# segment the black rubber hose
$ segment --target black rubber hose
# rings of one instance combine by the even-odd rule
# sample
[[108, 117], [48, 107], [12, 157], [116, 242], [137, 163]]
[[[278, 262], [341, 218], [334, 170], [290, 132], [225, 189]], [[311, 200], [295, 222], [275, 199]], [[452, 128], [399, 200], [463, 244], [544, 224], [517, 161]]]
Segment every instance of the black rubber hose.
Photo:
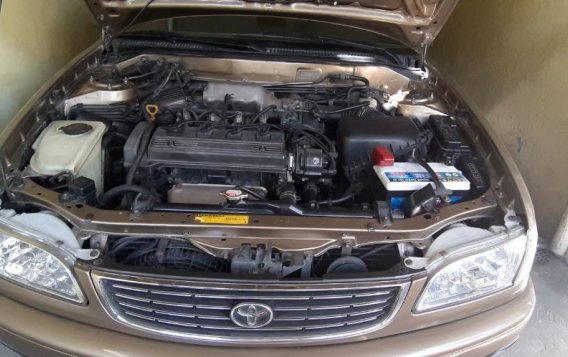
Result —
[[123, 185], [117, 186], [109, 190], [103, 194], [99, 198], [99, 204], [102, 206], [106, 206], [113, 199], [118, 196], [124, 195], [125, 194], [135, 192], [133, 193], [138, 193], [150, 195], [151, 191], [143, 187], [135, 185], [125, 184], [127, 185]]
[[176, 69], [172, 66], [170, 70], [167, 75], [161, 83], [154, 91], [153, 96], [156, 97], [162, 92], [169, 82], [175, 70]]
[[369, 87], [369, 83], [368, 79], [365, 78], [360, 76], [350, 76], [351, 78], [349, 79], [360, 81], [364, 83], [364, 85], [360, 86], [354, 86], [348, 89], [347, 95], [347, 99], [348, 103], [351, 103], [351, 99], [353, 91], [358, 90], [367, 90]]
[[127, 173], [126, 182], [127, 185], [133, 185], [134, 176], [142, 160], [143, 156], [146, 152], [148, 147], [152, 132], [154, 128], [154, 124], [150, 123], [145, 129], [143, 133], [141, 141], [136, 155], [132, 165]]
[[367, 103], [361, 103], [363, 104], [359, 104], [343, 108], [335, 110], [329, 111], [323, 111], [319, 113], [325, 115], [331, 114], [334, 114], [341, 113], [352, 110], [365, 107], [367, 107], [370, 105]]
[[264, 115], [278, 108], [277, 107], [276, 105], [271, 105], [265, 108], [257, 114], [251, 123], [254, 124], [258, 122], [261, 118]]
[[348, 193], [336, 199], [324, 200], [316, 202], [319, 206], [334, 205], [343, 203], [350, 200], [350, 199], [354, 198], [355, 194], [356, 193]]
[[201, 121], [206, 120], [206, 116], [210, 114], [215, 114], [219, 116], [222, 116], [222, 113], [218, 113], [220, 112], [216, 110], [208, 110], [201, 112], [198, 116], [198, 120]]
[[223, 108], [221, 116], [223, 123], [228, 123], [227, 113], [230, 105], [231, 103], [231, 96], [230, 94], [226, 94], [224, 98]]
[[254, 191], [253, 190], [241, 185], [237, 185], [239, 186], [235, 186], [235, 189], [244, 191], [245, 192], [261, 201], [267, 201], [266, 197], [263, 196]]

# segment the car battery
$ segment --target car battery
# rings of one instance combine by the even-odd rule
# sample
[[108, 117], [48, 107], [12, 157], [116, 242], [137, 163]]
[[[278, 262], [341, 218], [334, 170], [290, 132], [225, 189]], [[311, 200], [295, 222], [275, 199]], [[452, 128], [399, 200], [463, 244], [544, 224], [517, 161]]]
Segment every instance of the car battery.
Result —
[[[397, 210], [401, 209], [407, 196], [429, 184], [434, 185], [434, 181], [426, 169], [421, 165], [417, 163], [403, 162], [396, 162], [391, 166], [381, 166], [377, 165], [373, 166], [374, 170], [387, 192], [387, 197], [393, 210]], [[469, 192], [471, 185], [470, 181], [456, 167], [440, 163], [433, 162], [428, 164], [437, 175], [445, 188], [452, 191], [452, 195], [449, 197], [452, 204], [461, 201], [465, 195]]]

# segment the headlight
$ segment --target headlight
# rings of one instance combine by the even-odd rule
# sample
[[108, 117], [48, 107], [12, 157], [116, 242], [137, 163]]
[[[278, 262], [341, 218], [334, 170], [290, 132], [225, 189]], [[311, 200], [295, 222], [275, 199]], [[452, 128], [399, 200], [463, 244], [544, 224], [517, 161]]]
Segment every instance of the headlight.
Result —
[[492, 293], [512, 285], [519, 269], [526, 247], [526, 236], [520, 236], [486, 251], [465, 257], [451, 263], [440, 270], [432, 276], [417, 303], [415, 310], [421, 312], [467, 301], [480, 296]]
[[[15, 238], [20, 234], [15, 233], [14, 236], [3, 230], [0, 234], [0, 277], [32, 289], [54, 296], [79, 303], [84, 303], [85, 299], [73, 275], [68, 267], [75, 260], [71, 257], [60, 258], [51, 253], [40, 241], [33, 244], [33, 240]], [[62, 251], [60, 256], [65, 257], [67, 252]], [[54, 246], [53, 251], [58, 250]]]

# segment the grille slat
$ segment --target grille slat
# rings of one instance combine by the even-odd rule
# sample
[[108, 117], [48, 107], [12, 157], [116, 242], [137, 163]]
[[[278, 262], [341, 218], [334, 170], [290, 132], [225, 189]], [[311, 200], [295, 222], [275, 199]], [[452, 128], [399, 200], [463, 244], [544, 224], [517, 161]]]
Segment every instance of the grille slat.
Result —
[[[255, 299], [255, 296], [245, 292], [220, 290], [222, 292], [214, 293], [203, 293], [203, 289], [181, 287], [179, 286], [150, 286], [147, 288], [135, 287], [122, 284], [112, 284], [113, 288], [136, 291], [143, 292], [149, 292], [158, 294], [178, 296], [193, 296], [206, 298], [233, 299], [242, 298]], [[264, 292], [257, 298], [265, 299], [269, 297], [280, 299], [298, 300], [305, 299], [335, 299], [359, 297], [366, 297], [388, 295], [397, 288], [385, 288], [381, 290], [371, 289], [361, 289], [354, 291], [350, 291], [343, 294], [336, 292], [323, 295], [307, 294], [310, 292], [289, 290], [281, 291], [270, 291]], [[282, 292], [286, 292], [286, 296], [282, 296]]]
[[[284, 321], [276, 320], [267, 327], [261, 328], [266, 331], [282, 331], [312, 329], [311, 330], [353, 325], [365, 322], [375, 321], [383, 315], [371, 313], [366, 316], [354, 316], [337, 318], [324, 320], [320, 319], [316, 320], [303, 320], [302, 324], [298, 324], [297, 321]], [[128, 309], [124, 310], [131, 315], [149, 320], [168, 323], [212, 329], [218, 329], [246, 331], [251, 330], [237, 327], [228, 318], [224, 320], [218, 320], [206, 318], [202, 316], [197, 317], [179, 316], [170, 314], [156, 313], [150, 315]]]
[[214, 312], [220, 310], [209, 310], [203, 311], [200, 309], [185, 309], [180, 311], [176, 310], [169, 309], [169, 310], [162, 309], [158, 306], [150, 304], [145, 305], [128, 303], [118, 302], [119, 305], [129, 309], [139, 310], [149, 312], [154, 312], [159, 314], [176, 316], [185, 317], [193, 317], [198, 316], [201, 318], [209, 319], [226, 320], [231, 320], [226, 314], [214, 314]]
[[[374, 312], [378, 313], [383, 311], [387, 308], [382, 303], [375, 304], [361, 307], [329, 308], [322, 307], [312, 308], [305, 307], [300, 310], [288, 310], [278, 309], [279, 314], [275, 321], [287, 320], [292, 321], [301, 321], [307, 319], [327, 319], [339, 317], [354, 316]], [[208, 317], [206, 318], [224, 319], [229, 320], [228, 314], [222, 311], [228, 309], [210, 309], [206, 307], [194, 306], [167, 306], [167, 311], [163, 304], [152, 302], [143, 302], [138, 300], [130, 301], [123, 299], [118, 299], [119, 305], [147, 311], [154, 311], [173, 314], [192, 316], [198, 315]]]
[[[251, 293], [244, 295], [229, 295], [224, 292], [217, 295], [213, 293], [209, 294], [200, 294], [176, 292], [176, 294], [167, 294], [162, 291], [158, 292], [154, 289], [148, 289], [143, 291], [139, 289], [126, 289], [121, 286], [113, 286], [118, 296], [125, 297], [159, 300], [165, 304], [170, 303], [176, 303], [180, 297], [191, 298], [191, 301], [198, 305], [207, 306], [210, 302], [214, 300], [217, 306], [230, 307], [234, 305], [231, 301], [240, 300], [269, 300], [278, 302], [274, 310], [283, 309], [281, 310], [293, 309], [299, 306], [305, 306], [306, 302], [313, 301], [313, 303], [324, 307], [339, 308], [373, 305], [379, 302], [385, 302], [392, 294], [392, 290], [385, 292], [377, 292], [373, 294], [367, 293], [360, 295], [355, 293], [346, 295], [337, 295], [332, 293], [329, 298], [327, 295], [315, 296], [299, 295], [301, 296], [287, 296], [282, 293], [278, 296], [271, 294], [266, 295]], [[319, 308], [318, 305], [313, 308]]]
[[348, 309], [336, 313], [332, 312], [324, 311], [321, 313], [322, 310], [309, 311], [308, 313], [298, 314], [281, 313], [273, 320], [278, 321], [300, 321], [308, 319], [308, 320], [327, 319], [346, 317], [349, 315], [356, 316], [371, 313], [379, 313], [383, 312], [386, 308], [380, 307], [379, 308], [362, 310]]
[[217, 310], [230, 310], [231, 306], [206, 305], [198, 304], [191, 304], [179, 302], [169, 302], [160, 300], [156, 300], [146, 299], [138, 297], [118, 293], [114, 295], [120, 299], [124, 299], [134, 301], [152, 303], [158, 305], [162, 305], [171, 307], [190, 308], [197, 308]]
[[[229, 316], [220, 316], [196, 314], [190, 314], [177, 312], [163, 311], [165, 310], [143, 308], [137, 305], [127, 304], [118, 304], [129, 311], [136, 310], [141, 310], [133, 312], [146, 316], [153, 316], [154, 313], [158, 317], [162, 315], [174, 316], [180, 319], [191, 320], [191, 319], [200, 320], [209, 320], [230, 321]], [[277, 317], [273, 320], [276, 322], [280, 322], [284, 325], [292, 321], [303, 321], [307, 323], [312, 321], [325, 320], [342, 320], [341, 323], [347, 323], [354, 319], [352, 317], [358, 317], [362, 315], [367, 315], [380, 316], [383, 314], [383, 310], [371, 310], [369, 311], [361, 312], [354, 314], [346, 313], [346, 314], [326, 316], [320, 315], [321, 316], [311, 317], [307, 316], [301, 319], [299, 317], [289, 318], [284, 317], [282, 318]], [[148, 312], [151, 314], [144, 314], [144, 312]]]
[[[221, 288], [212, 288], [195, 284], [190, 286], [171, 284], [144, 283], [137, 281], [113, 280], [105, 278], [100, 280], [101, 291], [118, 315], [128, 323], [158, 331], [174, 332], [193, 336], [220, 337], [229, 335], [233, 338], [261, 337], [267, 339], [289, 338], [291, 333], [309, 337], [347, 333], [379, 326], [391, 314], [400, 293], [400, 286], [359, 286], [337, 288], [305, 289], [300, 285], [292, 285], [287, 289], [281, 285], [272, 290], [269, 285], [261, 288], [244, 288], [238, 284]], [[270, 306], [274, 313], [274, 318], [270, 324], [261, 328], [251, 329], [240, 327], [233, 323], [230, 314], [233, 307], [241, 302], [261, 303]]]

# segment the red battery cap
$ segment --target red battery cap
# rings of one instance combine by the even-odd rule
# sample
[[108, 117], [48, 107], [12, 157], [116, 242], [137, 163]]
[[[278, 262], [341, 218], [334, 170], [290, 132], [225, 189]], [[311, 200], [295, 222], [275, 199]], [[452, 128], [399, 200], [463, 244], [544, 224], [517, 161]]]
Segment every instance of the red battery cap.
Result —
[[393, 154], [387, 147], [381, 146], [376, 146], [373, 151], [373, 160], [375, 165], [382, 166], [393, 166], [394, 164], [395, 159]]

